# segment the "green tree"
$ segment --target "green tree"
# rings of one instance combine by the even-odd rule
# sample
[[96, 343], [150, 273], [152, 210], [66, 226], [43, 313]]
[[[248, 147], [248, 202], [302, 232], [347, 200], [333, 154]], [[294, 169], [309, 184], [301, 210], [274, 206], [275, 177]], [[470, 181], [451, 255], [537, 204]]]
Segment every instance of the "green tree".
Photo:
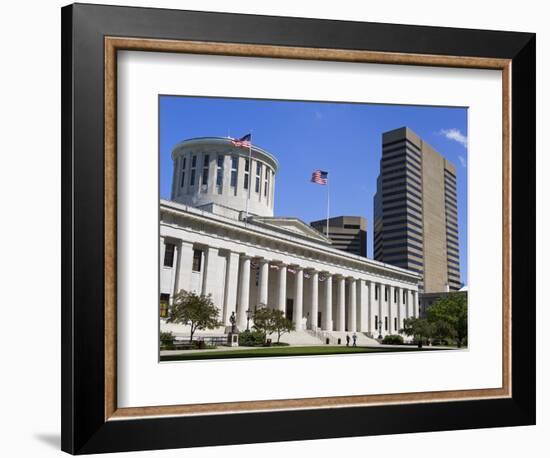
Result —
[[168, 310], [168, 315], [166, 321], [169, 323], [181, 324], [190, 326], [190, 343], [192, 342], [194, 334], [196, 330], [212, 329], [222, 325], [218, 318], [218, 309], [213, 303], [210, 295], [198, 295], [192, 292], [182, 290], [174, 296], [172, 304]]
[[293, 322], [289, 319], [285, 317], [284, 313], [280, 310], [271, 310], [272, 314], [272, 326], [273, 332], [277, 333], [277, 343], [280, 343], [280, 338], [284, 333], [288, 333], [294, 330], [295, 326]]
[[456, 340], [457, 346], [460, 347], [466, 341], [468, 332], [468, 325], [467, 320], [468, 316], [467, 303], [467, 296], [463, 293], [451, 293], [446, 296], [439, 299], [426, 310], [427, 318], [430, 323], [439, 328], [439, 334], [444, 334], [444, 330], [447, 329], [447, 336], [437, 336], [443, 338], [448, 337]]
[[274, 331], [273, 324], [274, 324], [273, 319], [272, 310], [265, 307], [266, 306], [261, 306], [255, 310], [253, 318], [254, 322], [253, 328], [262, 334], [264, 343], [265, 343], [267, 335], [272, 333]]
[[401, 332], [408, 336], [412, 336], [414, 340], [418, 343], [419, 348], [421, 347], [424, 339], [428, 339], [432, 337], [433, 331], [433, 326], [428, 320], [424, 319], [411, 317], [404, 320], [404, 326]]

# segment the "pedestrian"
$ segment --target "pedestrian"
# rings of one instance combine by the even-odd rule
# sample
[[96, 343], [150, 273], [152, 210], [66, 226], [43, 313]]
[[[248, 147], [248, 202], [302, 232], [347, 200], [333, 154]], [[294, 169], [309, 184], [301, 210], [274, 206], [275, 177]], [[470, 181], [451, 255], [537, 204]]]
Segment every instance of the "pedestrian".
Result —
[[353, 339], [353, 346], [356, 347], [357, 345], [356, 346], [357, 336], [355, 332], [354, 333], [352, 337]]
[[346, 336], [346, 346], [349, 346], [350, 342], [350, 337], [348, 333]]

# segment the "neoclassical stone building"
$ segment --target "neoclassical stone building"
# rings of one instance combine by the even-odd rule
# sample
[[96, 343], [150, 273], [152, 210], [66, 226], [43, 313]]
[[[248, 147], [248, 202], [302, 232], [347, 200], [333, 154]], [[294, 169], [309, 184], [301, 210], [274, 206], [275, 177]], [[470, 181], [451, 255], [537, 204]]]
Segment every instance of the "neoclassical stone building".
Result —
[[[374, 336], [398, 333], [405, 318], [418, 315], [418, 285], [420, 277], [414, 272], [335, 249], [325, 236], [297, 218], [273, 216], [275, 179], [279, 163], [272, 154], [256, 146], [250, 148], [235, 147], [229, 138], [196, 138], [177, 143], [172, 153], [174, 168], [170, 201], [160, 201], [160, 291], [161, 315], [175, 293], [183, 289], [211, 295], [220, 312], [220, 318], [227, 326], [232, 312], [236, 313], [238, 328], [242, 330], [247, 326], [247, 312], [263, 305], [281, 310], [295, 323], [297, 332], [364, 332]], [[161, 317], [161, 328], [169, 329]]]

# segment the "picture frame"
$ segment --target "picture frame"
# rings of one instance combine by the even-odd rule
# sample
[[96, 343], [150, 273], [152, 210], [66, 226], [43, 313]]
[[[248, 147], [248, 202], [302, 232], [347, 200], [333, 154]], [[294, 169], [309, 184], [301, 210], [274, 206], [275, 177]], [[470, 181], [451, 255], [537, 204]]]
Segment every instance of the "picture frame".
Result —
[[[62, 450], [75, 454], [389, 434], [535, 424], [535, 34], [508, 32], [218, 13], [76, 4], [62, 8]], [[255, 401], [251, 402], [117, 408], [116, 292], [117, 288], [116, 100], [117, 78], [116, 57], [119, 50], [294, 59], [310, 61], [360, 62], [422, 66], [496, 69], [502, 72], [503, 227], [503, 313], [502, 348], [503, 384], [499, 389], [438, 393], [434, 392], [322, 398]]]

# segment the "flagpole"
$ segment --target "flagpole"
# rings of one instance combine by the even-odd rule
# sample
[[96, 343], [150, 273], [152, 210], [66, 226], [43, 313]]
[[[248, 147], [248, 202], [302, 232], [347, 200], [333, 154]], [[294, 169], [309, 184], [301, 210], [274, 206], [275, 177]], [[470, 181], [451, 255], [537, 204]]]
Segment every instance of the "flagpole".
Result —
[[327, 212], [326, 229], [326, 233], [328, 239], [329, 237], [329, 223], [330, 203], [330, 186], [328, 178], [327, 180]]
[[250, 139], [249, 146], [249, 154], [248, 163], [249, 167], [248, 182], [248, 189], [246, 205], [246, 214], [245, 223], [247, 223], [249, 212], [249, 204], [251, 192], [252, 179], [251, 181], [252, 173], [251, 152], [251, 141]]

